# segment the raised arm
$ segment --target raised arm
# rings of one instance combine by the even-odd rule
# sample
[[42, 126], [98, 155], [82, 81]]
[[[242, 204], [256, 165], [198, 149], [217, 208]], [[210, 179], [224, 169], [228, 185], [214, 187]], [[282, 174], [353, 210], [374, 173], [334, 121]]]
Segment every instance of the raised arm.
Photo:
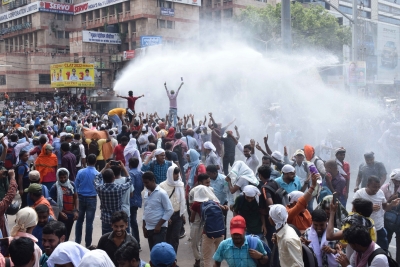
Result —
[[270, 148], [268, 144], [268, 134], [265, 138], [264, 136], [264, 144], [267, 152], [270, 156], [272, 154], [272, 150]]
[[227, 128], [228, 127], [235, 122], [236, 118], [235, 117], [232, 121], [225, 126], [221, 128]]
[[127, 99], [128, 99], [128, 97], [124, 97], [119, 95], [120, 94], [115, 95], [120, 98]]
[[[234, 129], [235, 129], [237, 137], [237, 141], [238, 140], [240, 139], [240, 135], [238, 131], [238, 127], [235, 125]], [[253, 152], [252, 154], [254, 154]]]

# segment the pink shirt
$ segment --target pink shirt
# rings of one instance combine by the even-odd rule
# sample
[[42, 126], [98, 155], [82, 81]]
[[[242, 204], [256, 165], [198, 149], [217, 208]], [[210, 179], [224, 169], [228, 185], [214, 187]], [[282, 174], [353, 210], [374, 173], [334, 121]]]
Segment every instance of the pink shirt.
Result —
[[[388, 200], [393, 194], [390, 192], [389, 187], [390, 183], [385, 183], [387, 184], [382, 185], [381, 189], [383, 192], [385, 196], [386, 200]], [[400, 193], [400, 186], [397, 191], [397, 193]]]
[[174, 108], [177, 109], [177, 98], [179, 91], [179, 90], [172, 95], [171, 95], [169, 91], [167, 89], [167, 94], [170, 101], [170, 108]]
[[[35, 258], [35, 262], [33, 266], [34, 267], [39, 267], [39, 262], [40, 258], [42, 255], [42, 251], [38, 245], [35, 243], [38, 242], [38, 241], [36, 237], [30, 234], [23, 232], [17, 232], [16, 236], [14, 237], [8, 237], [9, 239], [10, 244], [11, 242], [14, 238], [25, 237], [27, 237], [31, 239], [35, 242], [34, 247]], [[15, 264], [11, 264], [12, 266]]]

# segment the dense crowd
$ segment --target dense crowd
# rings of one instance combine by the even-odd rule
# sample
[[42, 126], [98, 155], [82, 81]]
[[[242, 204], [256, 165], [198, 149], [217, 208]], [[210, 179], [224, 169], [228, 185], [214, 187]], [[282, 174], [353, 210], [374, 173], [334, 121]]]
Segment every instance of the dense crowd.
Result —
[[[224, 260], [230, 267], [255, 266], [285, 267], [398, 266], [394, 259], [400, 262], [400, 214], [400, 169], [392, 169], [388, 180], [385, 165], [375, 160], [374, 152], [364, 153], [364, 162], [359, 166], [354, 188], [350, 188], [350, 165], [346, 160], [346, 147], [336, 147], [331, 143], [318, 144], [318, 149], [309, 144], [287, 147], [281, 142], [274, 142], [272, 151], [266, 135], [261, 145], [254, 140], [241, 140], [238, 128], [231, 122], [224, 126], [209, 113], [197, 123], [192, 114], [178, 117], [177, 97], [184, 82], [176, 92], [165, 87], [170, 107], [169, 114], [161, 119], [157, 113], [145, 114], [135, 109], [135, 102], [144, 95], [135, 98], [131, 90], [126, 97], [128, 108], [116, 108], [101, 116], [90, 112], [59, 110], [57, 103], [36, 111], [22, 107], [2, 117], [1, 139], [0, 222], [1, 235], [7, 240], [6, 244], [1, 243], [0, 266], [32, 267], [77, 266], [177, 266], [180, 260], [176, 257], [181, 238], [186, 235], [184, 224], [190, 224], [189, 238], [194, 267], [220, 266]], [[102, 236], [97, 244], [93, 244], [93, 225], [98, 201], [100, 202]], [[387, 252], [394, 233], [396, 236], [396, 256]], [[8, 230], [7, 214], [16, 216], [15, 225]], [[139, 256], [142, 249], [151, 250], [150, 259], [143, 259]], [[21, 198], [21, 204], [13, 200], [18, 193]], [[137, 221], [138, 212], [144, 213], [141, 222]], [[230, 211], [233, 215], [227, 228], [227, 218]], [[139, 238], [141, 230], [148, 244]], [[349, 200], [349, 191], [354, 189], [354, 196]], [[75, 237], [71, 237], [71, 231], [75, 224]], [[348, 203], [352, 205], [351, 211], [345, 210]], [[85, 221], [84, 244], [82, 234]]]

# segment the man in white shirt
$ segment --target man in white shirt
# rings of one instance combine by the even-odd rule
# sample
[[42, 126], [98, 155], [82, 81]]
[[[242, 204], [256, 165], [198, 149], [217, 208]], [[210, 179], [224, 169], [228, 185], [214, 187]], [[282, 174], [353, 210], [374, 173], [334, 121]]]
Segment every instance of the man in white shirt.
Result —
[[250, 144], [245, 145], [244, 147], [239, 143], [237, 144], [237, 148], [243, 153], [246, 158], [245, 162], [248, 167], [255, 173], [257, 173], [257, 169], [259, 165], [259, 160], [255, 153], [255, 143], [254, 139], [250, 139]]
[[397, 206], [400, 202], [400, 198], [395, 199], [389, 203], [387, 203], [384, 193], [380, 188], [380, 179], [375, 176], [370, 176], [368, 179], [367, 186], [355, 192], [353, 199], [360, 198], [368, 200], [373, 203], [373, 212], [370, 217], [373, 219], [377, 233], [377, 239], [376, 243], [384, 250], [388, 250], [389, 243], [388, 245], [387, 233], [384, 227], [384, 216], [385, 212]]
[[77, 166], [77, 170], [79, 170], [82, 168], [86, 168], [86, 157], [84, 145], [80, 142], [81, 136], [80, 134], [76, 134], [75, 133], [74, 138], [70, 145], [77, 144], [79, 145], [80, 159], [77, 163], [76, 168]]
[[19, 161], [19, 154], [22, 148], [23, 148], [29, 145], [30, 144], [29, 139], [29, 138], [27, 135], [25, 130], [24, 129], [23, 134], [24, 136], [26, 141], [22, 143], [18, 143], [18, 139], [19, 139], [17, 134], [12, 134], [10, 137], [10, 142], [7, 141], [9, 140], [5, 140], [5, 145], [6, 143], [7, 147], [14, 147], [14, 151], [16, 159], [16, 162], [12, 164], [17, 164]]
[[[344, 230], [343, 234], [345, 239], [348, 243], [350, 247], [354, 249], [355, 253], [353, 253], [349, 260], [346, 255], [342, 253], [337, 255], [336, 261], [342, 266], [351, 267], [361, 266], [378, 267], [389, 267], [388, 259], [386, 255], [381, 253], [378, 254], [378, 251], [382, 252], [380, 247], [376, 244], [372, 240], [368, 231], [365, 227], [356, 224]], [[370, 265], [368, 265], [368, 260], [372, 254], [376, 255], [373, 257]]]

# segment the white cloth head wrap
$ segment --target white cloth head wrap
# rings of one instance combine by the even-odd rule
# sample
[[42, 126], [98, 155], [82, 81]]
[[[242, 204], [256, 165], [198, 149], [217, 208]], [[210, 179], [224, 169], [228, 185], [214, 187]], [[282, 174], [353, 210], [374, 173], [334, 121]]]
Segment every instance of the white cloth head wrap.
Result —
[[275, 158], [277, 160], [281, 161], [283, 158], [282, 154], [278, 151], [274, 151], [271, 155], [271, 157]]
[[159, 155], [166, 152], [165, 151], [165, 150], [161, 148], [159, 148], [155, 150], [155, 155], [154, 153], [155, 156]]
[[139, 169], [140, 170], [142, 166], [142, 160], [140, 156], [140, 153], [138, 149], [136, 140], [135, 138], [131, 138], [129, 142], [124, 149], [123, 153], [125, 160], [125, 167], [128, 167], [129, 169], [129, 159], [132, 158], [136, 158], [140, 161], [139, 162], [137, 169]]
[[232, 182], [232, 185], [235, 185], [239, 178], [243, 178], [250, 182], [250, 183], [254, 185], [258, 185], [260, 183], [254, 174], [254, 172], [242, 161], [236, 161], [233, 165], [231, 170], [229, 174], [227, 175], [231, 178]]
[[216, 147], [211, 143], [213, 142], [208, 141], [204, 143], [204, 148], [206, 149], [210, 149], [215, 152], [216, 151]]
[[100, 249], [96, 249], [88, 252], [84, 255], [78, 267], [115, 267], [115, 266], [111, 260], [106, 252]]
[[177, 200], [179, 201], [180, 205], [180, 216], [182, 216], [186, 211], [186, 202], [185, 195], [184, 184], [182, 181], [181, 175], [179, 172], [179, 179], [175, 182], [173, 176], [174, 171], [178, 166], [173, 163], [172, 166], [169, 167], [167, 171], [167, 178], [166, 183], [170, 186], [175, 188], [175, 194], [177, 194]]
[[295, 168], [291, 165], [287, 164], [283, 166], [282, 169], [282, 173], [286, 173], [295, 172]]
[[16, 217], [16, 221], [15, 219], [16, 224], [11, 230], [11, 237], [15, 237], [18, 232], [22, 232], [26, 233], [26, 230], [31, 227], [36, 226], [38, 221], [38, 217], [36, 212], [33, 208], [27, 207], [25, 207], [17, 212]]
[[50, 267], [54, 267], [56, 264], [61, 265], [69, 263], [72, 263], [75, 267], [79, 266], [80, 263], [84, 255], [89, 252], [89, 250], [73, 241], [68, 241], [59, 244], [52, 253], [50, 257], [48, 258], [47, 262], [47, 266]]
[[396, 169], [392, 170], [392, 171], [390, 175], [390, 179], [388, 189], [392, 195], [395, 193], [394, 191], [395, 187], [395, 186], [393, 182], [393, 180], [400, 181], [400, 169]]
[[299, 191], [292, 191], [292, 192], [288, 194], [289, 200], [289, 202], [290, 204], [294, 202], [297, 202], [299, 198], [303, 196], [304, 194], [303, 192]]
[[193, 191], [194, 189], [194, 201], [199, 202], [204, 202], [210, 200], [212, 200], [219, 203], [219, 201], [212, 190], [212, 188], [203, 185], [199, 185], [192, 189]]
[[284, 226], [284, 225], [287, 221], [288, 215], [288, 213], [286, 209], [287, 208], [280, 204], [276, 204], [274, 205], [270, 205], [269, 208], [269, 215], [276, 225], [275, 226], [275, 227], [277, 230]]
[[251, 197], [255, 197], [255, 198], [258, 204], [259, 202], [259, 195], [261, 194], [258, 188], [252, 185], [248, 185], [244, 187], [243, 192], [245, 195], [246, 196]]

